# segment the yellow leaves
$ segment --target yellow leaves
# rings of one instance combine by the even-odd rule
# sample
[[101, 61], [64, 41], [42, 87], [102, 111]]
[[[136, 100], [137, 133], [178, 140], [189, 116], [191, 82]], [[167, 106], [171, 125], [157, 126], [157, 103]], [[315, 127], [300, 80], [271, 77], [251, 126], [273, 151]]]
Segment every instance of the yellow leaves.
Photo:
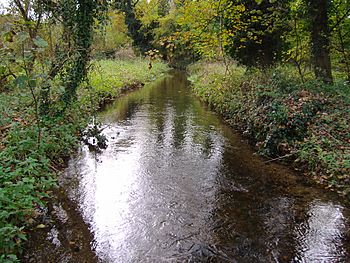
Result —
[[235, 35], [234, 30], [228, 30], [218, 21], [232, 21], [233, 26], [240, 27], [239, 17], [247, 8], [242, 4], [236, 4], [231, 1], [225, 0], [220, 1], [208, 0], [204, 0], [202, 1], [185, 1], [178, 11], [177, 23], [181, 26], [181, 32], [179, 35], [184, 42], [190, 42], [190, 44], [195, 50], [195, 51], [203, 56], [208, 57], [215, 56], [219, 51], [221, 46], [229, 45], [229, 39]]
[[157, 21], [160, 18], [158, 14], [158, 1], [153, 0], [149, 1], [143, 0], [136, 5], [135, 10], [135, 14], [138, 19], [142, 21], [143, 26], [149, 26], [153, 21]]
[[240, 4], [242, 5], [237, 5], [235, 8], [237, 12], [242, 12], [242, 13], [246, 11], [246, 8], [244, 4]]

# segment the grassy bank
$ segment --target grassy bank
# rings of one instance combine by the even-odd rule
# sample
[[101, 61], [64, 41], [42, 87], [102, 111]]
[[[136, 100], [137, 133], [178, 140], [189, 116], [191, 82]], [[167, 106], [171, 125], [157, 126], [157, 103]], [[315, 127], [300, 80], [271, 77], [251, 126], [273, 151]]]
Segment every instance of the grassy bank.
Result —
[[243, 67], [231, 66], [228, 71], [221, 63], [198, 63], [189, 67], [190, 77], [194, 91], [200, 98], [225, 117], [230, 124], [240, 129], [244, 135], [249, 137], [259, 152], [267, 157], [277, 160], [292, 162], [295, 167], [325, 186], [345, 196], [350, 197], [350, 89], [348, 84], [339, 81], [332, 85], [327, 85], [311, 80], [302, 83], [294, 70], [290, 68], [278, 68], [266, 71], [248, 71]]
[[110, 60], [105, 60], [95, 61], [92, 65], [93, 70], [89, 73], [89, 80], [83, 87], [80, 92], [80, 96], [82, 99], [82, 105], [96, 106], [97, 105], [101, 106], [105, 103], [115, 99], [126, 90], [138, 88], [144, 85], [144, 84], [157, 78], [168, 69], [165, 64], [157, 62], [152, 62], [152, 68], [149, 70], [149, 61], [142, 59], [136, 59], [131, 60], [120, 60], [116, 61]]
[[[81, 132], [89, 121], [89, 117], [97, 111], [102, 104], [117, 97], [128, 87], [137, 87], [162, 75], [167, 69], [166, 65], [155, 61], [151, 70], [148, 69], [148, 62], [140, 59], [125, 61], [96, 61], [92, 63], [92, 69], [89, 75], [89, 80], [80, 87], [78, 100], [63, 114], [51, 114], [44, 117], [39, 115], [39, 122], [36, 116], [36, 110], [31, 91], [21, 88], [15, 84], [2, 93], [0, 99], [0, 151], [0, 262], [14, 262], [18, 261], [16, 254], [20, 253], [28, 231], [34, 231], [38, 228], [44, 227], [40, 220], [53, 189], [56, 185], [56, 178], [59, 168], [64, 166], [67, 159], [74, 151], [79, 143]], [[53, 100], [60, 95], [60, 87], [53, 87], [51, 89], [51, 96]], [[60, 112], [61, 105], [53, 102], [51, 112]], [[34, 90], [34, 95], [40, 93], [40, 87]]]

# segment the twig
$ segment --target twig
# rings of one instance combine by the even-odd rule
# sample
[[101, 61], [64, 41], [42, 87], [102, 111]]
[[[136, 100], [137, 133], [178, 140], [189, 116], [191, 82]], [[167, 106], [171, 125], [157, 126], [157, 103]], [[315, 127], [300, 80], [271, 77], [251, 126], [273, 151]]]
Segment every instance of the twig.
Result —
[[54, 165], [49, 164], [49, 167], [57, 173], [61, 172], [59, 171], [61, 170], [59, 170], [53, 166]]
[[11, 128], [11, 124], [10, 124], [8, 125], [7, 125], [0, 127], [0, 132], [2, 132]]
[[286, 154], [286, 155], [275, 158], [264, 162], [265, 164], [279, 160], [289, 157], [295, 154], [293, 153], [289, 153], [291, 154]]

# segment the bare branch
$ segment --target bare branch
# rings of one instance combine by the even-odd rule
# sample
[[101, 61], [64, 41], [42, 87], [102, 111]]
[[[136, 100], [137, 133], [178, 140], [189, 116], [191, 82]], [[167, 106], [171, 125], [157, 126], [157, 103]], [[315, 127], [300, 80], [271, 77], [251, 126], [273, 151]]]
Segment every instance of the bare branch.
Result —
[[28, 15], [26, 14], [28, 14], [25, 9], [25, 8], [22, 4], [20, 0], [14, 0], [14, 2], [16, 6], [19, 10], [24, 20], [27, 22], [29, 21]]

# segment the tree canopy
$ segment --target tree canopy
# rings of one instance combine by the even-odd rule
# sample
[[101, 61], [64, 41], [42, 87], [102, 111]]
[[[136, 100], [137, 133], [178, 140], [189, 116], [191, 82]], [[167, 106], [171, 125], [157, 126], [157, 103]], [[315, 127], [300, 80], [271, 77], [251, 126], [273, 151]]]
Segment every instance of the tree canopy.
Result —
[[[123, 0], [119, 1], [109, 0], [63, 0], [57, 1], [15, 0], [12, 4], [10, 13], [16, 17], [16, 23], [3, 29], [3, 44], [9, 44], [8, 40], [19, 39], [19, 35], [27, 34], [26, 45], [36, 48], [42, 45], [49, 45], [44, 51], [51, 56], [52, 69], [47, 71], [51, 78], [70, 64], [72, 69], [67, 74], [65, 99], [70, 100], [74, 95], [75, 89], [85, 74], [87, 64], [82, 61], [88, 61], [94, 33], [96, 36], [93, 48], [103, 53], [103, 49], [112, 51], [129, 43], [128, 36], [132, 39], [134, 46], [141, 54], [154, 49], [160, 50], [163, 58], [170, 62], [200, 59], [218, 59], [233, 58], [238, 62], [249, 67], [270, 67], [278, 63], [290, 63], [296, 66], [302, 80], [307, 69], [312, 67], [316, 78], [328, 83], [332, 82], [334, 69], [345, 78], [350, 79], [349, 45], [350, 1], [328, 0], [285, 0], [281, 1], [267, 0], [205, 0], [201, 1], [189, 0]], [[111, 21], [103, 33], [98, 33], [94, 28], [103, 26], [108, 19]], [[39, 52], [31, 56], [32, 62], [25, 64], [30, 67], [40, 56]], [[75, 62], [60, 64], [58, 60], [67, 62], [73, 57], [71, 52], [75, 52]], [[53, 29], [61, 37], [51, 35]], [[4, 14], [2, 19], [8, 19]], [[8, 76], [8, 71], [2, 77]]]
[[249, 67], [270, 67], [278, 63], [290, 63], [296, 66], [303, 80], [306, 68], [313, 67], [315, 77], [327, 83], [333, 82], [332, 71], [335, 69], [349, 79], [349, 36], [348, 31], [350, 7], [348, 1], [312, 0], [285, 0], [281, 1], [267, 0], [205, 0], [201, 1], [189, 0], [141, 0], [137, 1], [125, 0], [113, 5], [130, 17], [126, 19], [129, 30], [129, 35], [134, 39], [134, 43], [142, 52], [155, 48], [161, 51], [164, 57], [171, 61], [175, 58], [180, 59], [186, 57], [190, 54], [192, 59], [229, 57]]

